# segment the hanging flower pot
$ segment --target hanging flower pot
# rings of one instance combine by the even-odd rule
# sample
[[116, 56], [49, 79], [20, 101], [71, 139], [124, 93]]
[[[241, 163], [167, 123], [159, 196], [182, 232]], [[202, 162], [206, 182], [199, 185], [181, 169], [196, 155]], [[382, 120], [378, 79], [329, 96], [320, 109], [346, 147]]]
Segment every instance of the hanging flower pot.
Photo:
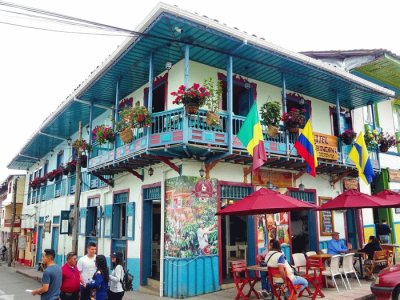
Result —
[[198, 105], [193, 103], [188, 103], [190, 104], [186, 104], [185, 107], [186, 112], [191, 115], [193, 114], [197, 114], [199, 110], [199, 106]]
[[145, 115], [143, 114], [138, 114], [137, 117], [137, 121], [141, 123], [142, 122], [145, 120]]
[[382, 153], [384, 153], [388, 152], [389, 148], [388, 145], [382, 144], [380, 144], [379, 147], [379, 151]]
[[68, 175], [70, 171], [68, 167], [63, 168], [63, 172], [62, 170], [63, 175], [67, 176]]
[[267, 133], [269, 137], [274, 137], [278, 135], [279, 133], [279, 127], [271, 125], [268, 125], [268, 128]]
[[216, 113], [211, 111], [207, 111], [206, 116], [206, 122], [208, 126], [218, 126], [219, 124], [219, 115]]
[[87, 155], [82, 155], [81, 158], [81, 167], [83, 168], [87, 168], [87, 159], [88, 159]]
[[207, 97], [210, 95], [209, 91], [204, 87], [197, 83], [194, 83], [192, 87], [186, 88], [186, 86], [182, 85], [179, 87], [177, 92], [172, 92], [171, 95], [176, 97], [172, 104], [183, 104], [187, 113], [190, 114], [197, 114], [200, 107], [204, 105]]
[[125, 143], [124, 144], [132, 143], [131, 142], [133, 138], [133, 134], [132, 129], [128, 127], [129, 128], [127, 128], [120, 132], [120, 136], [121, 140]]

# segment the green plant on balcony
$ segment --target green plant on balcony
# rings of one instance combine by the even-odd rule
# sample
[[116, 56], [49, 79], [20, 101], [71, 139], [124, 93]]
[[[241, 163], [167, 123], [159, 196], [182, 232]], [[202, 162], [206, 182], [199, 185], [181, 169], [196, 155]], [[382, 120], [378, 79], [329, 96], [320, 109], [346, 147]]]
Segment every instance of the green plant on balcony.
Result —
[[175, 97], [172, 104], [183, 104], [187, 113], [190, 114], [197, 114], [200, 107], [204, 105], [206, 101], [206, 99], [209, 95], [209, 91], [204, 87], [197, 83], [195, 83], [187, 89], [185, 85], [181, 85], [176, 92], [172, 92], [171, 95]]
[[110, 143], [114, 142], [115, 138], [115, 135], [111, 127], [104, 125], [97, 125], [92, 131], [92, 138], [99, 146], [108, 142]]
[[364, 138], [366, 146], [370, 148], [374, 148], [379, 145], [379, 141], [380, 135], [379, 131], [376, 129], [373, 130], [367, 129], [364, 135]]
[[125, 143], [130, 143], [133, 138], [133, 128], [138, 128], [149, 127], [152, 123], [150, 114], [145, 106], [141, 106], [138, 100], [133, 107], [127, 107], [119, 112], [119, 120], [116, 124], [117, 131], [120, 133], [121, 140]]
[[218, 126], [220, 125], [220, 121], [218, 113], [219, 109], [219, 105], [222, 101], [221, 96], [222, 98], [222, 82], [220, 81], [216, 82], [210, 77], [211, 78], [207, 79], [203, 82], [203, 86], [208, 90], [209, 94], [210, 95], [206, 97], [205, 104], [207, 106], [208, 110], [206, 114], [206, 121], [207, 125], [212, 126]]
[[92, 146], [84, 139], [78, 139], [73, 142], [72, 147], [78, 151], [84, 152], [88, 151], [89, 153], [92, 149]]
[[272, 137], [276, 136], [279, 132], [279, 123], [281, 119], [281, 104], [277, 101], [270, 101], [268, 102], [267, 102], [261, 106], [260, 111], [261, 117], [262, 119], [268, 127], [268, 134], [271, 138]]

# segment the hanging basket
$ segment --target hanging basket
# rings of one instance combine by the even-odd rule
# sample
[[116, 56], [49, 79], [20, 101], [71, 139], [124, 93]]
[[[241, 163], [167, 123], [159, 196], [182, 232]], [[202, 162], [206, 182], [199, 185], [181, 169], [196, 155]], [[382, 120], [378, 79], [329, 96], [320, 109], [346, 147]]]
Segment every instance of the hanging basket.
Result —
[[120, 132], [120, 136], [121, 140], [125, 143], [123, 144], [131, 143], [133, 138], [133, 133], [131, 128], [128, 128], [124, 129], [124, 130]]
[[63, 175], [67, 176], [68, 175], [70, 171], [68, 167], [65, 167], [63, 170]]
[[343, 143], [346, 145], [351, 145], [353, 143], [354, 139], [352, 138], [342, 138]]
[[288, 128], [288, 131], [291, 133], [297, 133], [295, 134], [299, 133], [299, 127], [290, 127], [292, 128]]
[[218, 114], [211, 111], [208, 111], [206, 114], [206, 124], [209, 126], [215, 126], [219, 125], [219, 116]]
[[87, 155], [82, 155], [81, 158], [81, 166], [82, 168], [86, 168], [87, 166], [87, 157], [88, 159]]
[[384, 153], [388, 152], [389, 148], [387, 145], [382, 145], [382, 143], [379, 147], [379, 151], [382, 153]]
[[191, 103], [189, 103], [185, 105], [185, 109], [188, 114], [197, 114], [199, 110], [199, 105], [197, 104]]
[[267, 133], [269, 137], [274, 137], [278, 135], [279, 133], [279, 127], [271, 125], [268, 125], [268, 128]]
[[138, 114], [137, 117], [137, 122], [141, 123], [142, 122], [145, 120], [145, 115], [143, 114]]

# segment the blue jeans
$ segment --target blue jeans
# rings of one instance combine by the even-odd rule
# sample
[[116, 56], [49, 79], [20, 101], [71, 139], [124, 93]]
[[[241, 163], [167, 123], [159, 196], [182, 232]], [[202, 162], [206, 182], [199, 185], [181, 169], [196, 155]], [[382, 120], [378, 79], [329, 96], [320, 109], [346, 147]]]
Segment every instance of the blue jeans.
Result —
[[267, 272], [260, 271], [260, 275], [261, 287], [262, 290], [266, 290], [267, 292], [271, 292], [271, 286], [270, 284], [267, 276]]
[[389, 244], [390, 242], [390, 240], [389, 235], [379, 235], [379, 239], [380, 239], [382, 244]]
[[292, 281], [293, 285], [299, 285], [303, 286], [298, 290], [300, 292], [306, 288], [307, 286], [308, 288], [308, 281], [304, 278], [300, 276], [295, 276], [293, 280]]

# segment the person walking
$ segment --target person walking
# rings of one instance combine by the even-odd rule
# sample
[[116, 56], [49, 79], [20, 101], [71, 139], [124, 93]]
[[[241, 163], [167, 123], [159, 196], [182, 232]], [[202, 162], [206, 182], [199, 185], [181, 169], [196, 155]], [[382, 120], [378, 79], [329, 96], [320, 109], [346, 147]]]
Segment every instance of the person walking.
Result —
[[56, 265], [54, 261], [55, 255], [55, 251], [52, 249], [45, 249], [43, 254], [42, 261], [47, 267], [44, 271], [42, 278], [42, 287], [31, 292], [32, 295], [40, 295], [42, 300], [58, 300], [60, 295], [60, 290], [62, 279], [62, 274], [60, 266]]
[[122, 281], [124, 277], [123, 260], [123, 254], [120, 252], [115, 252], [110, 256], [112, 257], [113, 271], [111, 275], [109, 276], [110, 278], [110, 286], [108, 295], [108, 299], [111, 300], [120, 300], [122, 299], [124, 295], [124, 291], [122, 285]]
[[96, 272], [93, 276], [91, 281], [86, 284], [86, 288], [89, 289], [95, 289], [95, 299], [98, 300], [106, 300], [108, 299], [108, 295], [109, 273], [108, 268], [105, 256], [103, 255], [97, 255], [95, 260], [96, 268], [97, 268]]
[[80, 273], [80, 280], [81, 284], [80, 291], [81, 289], [80, 300], [90, 300], [91, 291], [86, 286], [87, 282], [91, 281], [93, 276], [96, 272], [96, 266], [95, 262], [96, 256], [96, 250], [97, 250], [95, 242], [89, 242], [87, 246], [87, 254], [78, 260], [77, 267]]
[[79, 300], [80, 286], [80, 273], [76, 266], [77, 260], [76, 254], [73, 252], [69, 252], [67, 255], [67, 262], [63, 265], [62, 270], [62, 282], [60, 296], [60, 300]]
[[382, 219], [382, 223], [381, 224], [377, 224], [377, 234], [382, 244], [388, 244], [390, 243], [390, 239], [389, 234], [391, 233], [391, 229], [387, 223], [388, 222], [384, 219]]

